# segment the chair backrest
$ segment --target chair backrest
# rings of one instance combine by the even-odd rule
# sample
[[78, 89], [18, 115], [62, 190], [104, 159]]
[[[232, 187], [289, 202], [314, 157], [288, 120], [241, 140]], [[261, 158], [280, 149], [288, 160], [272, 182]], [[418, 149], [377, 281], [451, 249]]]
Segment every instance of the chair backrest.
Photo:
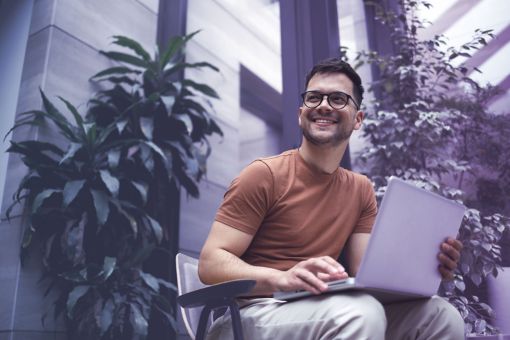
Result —
[[[200, 280], [198, 274], [198, 259], [186, 255], [179, 252], [176, 257], [177, 285], [179, 295], [202, 288], [207, 287]], [[203, 308], [202, 307], [186, 308], [179, 306], [188, 335], [193, 339], [195, 338], [201, 312]]]

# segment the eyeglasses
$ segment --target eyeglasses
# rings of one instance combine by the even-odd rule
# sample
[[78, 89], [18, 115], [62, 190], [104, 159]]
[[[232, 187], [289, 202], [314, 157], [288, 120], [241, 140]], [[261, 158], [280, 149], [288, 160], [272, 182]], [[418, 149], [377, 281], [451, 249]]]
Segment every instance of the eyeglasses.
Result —
[[351, 99], [355, 106], [357, 110], [359, 110], [359, 106], [351, 96], [343, 92], [337, 91], [329, 93], [323, 93], [316, 91], [307, 91], [301, 94], [303, 100], [303, 104], [309, 108], [315, 108], [322, 104], [325, 95], [327, 97], [327, 101], [330, 106], [335, 109], [341, 109], [345, 107], [348, 103], [349, 99]]

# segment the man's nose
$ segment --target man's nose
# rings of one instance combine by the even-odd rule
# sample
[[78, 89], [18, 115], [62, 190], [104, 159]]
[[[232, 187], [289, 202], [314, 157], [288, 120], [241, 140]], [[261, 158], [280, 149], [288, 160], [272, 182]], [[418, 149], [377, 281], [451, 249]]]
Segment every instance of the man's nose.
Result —
[[322, 101], [316, 109], [325, 110], [333, 110], [333, 109], [330, 105], [328, 99], [329, 99], [328, 95], [324, 94], [322, 97]]

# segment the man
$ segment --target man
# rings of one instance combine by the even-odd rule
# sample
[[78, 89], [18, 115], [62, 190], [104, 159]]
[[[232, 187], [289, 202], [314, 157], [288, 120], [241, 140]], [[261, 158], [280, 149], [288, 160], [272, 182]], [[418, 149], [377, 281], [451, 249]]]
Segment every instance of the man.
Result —
[[[353, 131], [361, 128], [364, 114], [360, 109], [363, 93], [361, 79], [348, 64], [338, 59], [328, 59], [317, 64], [307, 76], [303, 104], [299, 109], [298, 120], [304, 136], [300, 148], [253, 162], [233, 181], [218, 212], [200, 257], [199, 274], [204, 283], [211, 284], [234, 279], [255, 279], [257, 283], [252, 293], [254, 298], [242, 301], [241, 315], [246, 338], [251, 339], [385, 339], [445, 339], [463, 339], [463, 319], [450, 304], [438, 297], [416, 302], [401, 303], [383, 306], [371, 296], [363, 293], [321, 295], [327, 288], [326, 282], [355, 276], [368, 243], [377, 208], [373, 188], [366, 177], [338, 167]], [[449, 237], [440, 247], [438, 268], [444, 279], [451, 279], [460, 255], [461, 243]], [[300, 289], [310, 291], [318, 296], [290, 302], [280, 301], [270, 297], [274, 291], [291, 291]], [[227, 314], [214, 323], [210, 332], [210, 339], [225, 339], [233, 337]], [[343, 248], [349, 273], [336, 260]]]

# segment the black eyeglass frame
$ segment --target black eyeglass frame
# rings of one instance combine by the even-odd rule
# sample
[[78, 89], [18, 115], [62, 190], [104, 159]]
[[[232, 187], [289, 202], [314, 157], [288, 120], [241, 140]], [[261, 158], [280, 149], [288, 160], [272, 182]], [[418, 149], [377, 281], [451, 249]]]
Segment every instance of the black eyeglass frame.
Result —
[[[301, 94], [302, 99], [305, 106], [312, 109], [317, 107], [321, 105], [324, 99], [324, 96], [327, 96], [327, 101], [330, 106], [335, 109], [341, 109], [347, 106], [349, 99], [354, 103], [356, 110], [360, 109], [359, 105], [357, 104], [353, 97], [346, 93], [341, 91], [336, 91], [328, 93], [322, 93], [318, 91], [314, 91], [312, 90], [310, 91], [306, 91], [302, 93]], [[345, 103], [342, 107], [336, 107], [331, 104], [330, 99], [330, 95], [332, 95], [333, 94], [339, 94], [344, 95], [348, 98], [347, 99]], [[319, 101], [317, 105], [311, 106], [307, 105], [305, 101], [305, 97], [307, 93], [314, 93], [319, 94], [321, 97], [320, 103]]]

